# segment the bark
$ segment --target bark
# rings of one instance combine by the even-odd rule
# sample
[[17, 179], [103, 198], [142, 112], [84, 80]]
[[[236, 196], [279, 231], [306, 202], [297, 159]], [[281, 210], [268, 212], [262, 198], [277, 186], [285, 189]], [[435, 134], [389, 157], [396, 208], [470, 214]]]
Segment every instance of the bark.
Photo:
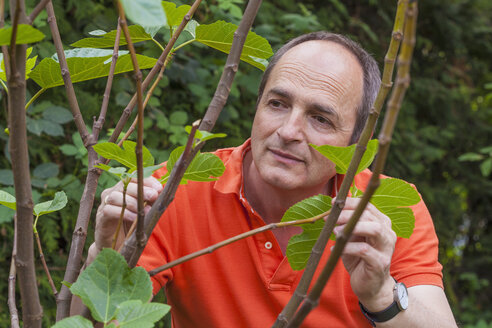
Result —
[[15, 227], [17, 238], [17, 245], [15, 262], [21, 296], [23, 324], [27, 327], [41, 327], [41, 321], [43, 313], [39, 298], [34, 263], [33, 220], [33, 206], [29, 164], [29, 157], [27, 145], [26, 118], [24, 107], [26, 102], [25, 61], [27, 45], [15, 45], [16, 28], [19, 23], [26, 23], [25, 9], [23, 0], [10, 1], [11, 11], [11, 17], [14, 17], [13, 24], [12, 41], [10, 47], [10, 73], [7, 79], [8, 91], [8, 106], [10, 134], [9, 142], [16, 199], [16, 211], [17, 219]]

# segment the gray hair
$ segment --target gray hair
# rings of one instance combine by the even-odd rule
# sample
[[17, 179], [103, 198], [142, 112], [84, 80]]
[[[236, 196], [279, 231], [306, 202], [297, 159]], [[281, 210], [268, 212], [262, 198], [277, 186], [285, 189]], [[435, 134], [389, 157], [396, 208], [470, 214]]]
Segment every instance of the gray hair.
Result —
[[258, 94], [257, 107], [263, 94], [264, 89], [272, 70], [281, 58], [287, 51], [304, 42], [315, 40], [328, 41], [342, 45], [355, 56], [360, 64], [363, 71], [363, 94], [361, 103], [357, 109], [357, 117], [350, 141], [350, 144], [356, 143], [360, 136], [370, 112], [372, 106], [375, 100], [380, 87], [381, 82], [380, 71], [377, 63], [373, 57], [362, 48], [359, 44], [348, 38], [342, 35], [323, 31], [319, 31], [302, 35], [291, 40], [280, 48], [274, 55], [264, 72], [259, 88]]

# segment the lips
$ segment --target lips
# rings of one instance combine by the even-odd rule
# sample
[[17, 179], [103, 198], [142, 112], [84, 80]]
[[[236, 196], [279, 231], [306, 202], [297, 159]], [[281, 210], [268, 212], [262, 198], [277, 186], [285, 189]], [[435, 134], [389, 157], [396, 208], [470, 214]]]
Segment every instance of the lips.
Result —
[[303, 162], [305, 161], [302, 158], [292, 154], [276, 149], [268, 149], [278, 161], [288, 164], [293, 164]]

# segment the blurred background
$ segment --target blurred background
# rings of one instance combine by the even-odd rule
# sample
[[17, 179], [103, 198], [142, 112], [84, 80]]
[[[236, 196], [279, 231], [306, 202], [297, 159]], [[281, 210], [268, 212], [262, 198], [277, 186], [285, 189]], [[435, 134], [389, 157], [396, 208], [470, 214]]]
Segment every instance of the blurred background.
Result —
[[[440, 260], [444, 267], [445, 289], [456, 318], [463, 327], [492, 328], [492, 96], [492, 2], [488, 0], [428, 0], [419, 3], [418, 34], [411, 72], [412, 80], [400, 114], [385, 173], [412, 182], [417, 186], [432, 214], [440, 242]], [[70, 202], [64, 210], [42, 217], [37, 225], [44, 247], [44, 252], [58, 288], [62, 279], [87, 169], [86, 152], [69, 114], [64, 87], [51, 88], [33, 103], [27, 114], [34, 202], [51, 199], [56, 191], [65, 190]], [[381, 68], [390, 38], [397, 1], [378, 0], [348, 1], [333, 0], [317, 1], [272, 0], [264, 1], [254, 25], [254, 31], [269, 40], [274, 50], [291, 38], [303, 33], [322, 29], [345, 34], [362, 44], [376, 58]], [[177, 52], [147, 107], [145, 123], [145, 144], [160, 162], [166, 160], [171, 150], [185, 142], [187, 135], [183, 127], [202, 116], [214, 92], [227, 56], [204, 46], [192, 44]], [[227, 104], [214, 131], [227, 133], [229, 138], [211, 141], [207, 146], [209, 150], [241, 144], [249, 135], [254, 114], [257, 90], [262, 71], [242, 62]], [[65, 48], [97, 29], [108, 31], [116, 29], [116, 16], [112, 1], [94, 1], [58, 0], [53, 2]], [[203, 3], [194, 18], [200, 23], [210, 23], [220, 19], [238, 24], [244, 7], [243, 0], [212, 0]], [[0, 267], [0, 297], [6, 305], [8, 267], [10, 263], [13, 228], [13, 212], [2, 206], [0, 210]], [[101, 139], [107, 138], [131, 96], [134, 88], [131, 74], [122, 74], [115, 78], [108, 115]], [[93, 117], [98, 115], [106, 78], [75, 84], [77, 97], [87, 125], [92, 125]], [[5, 93], [2, 88], [0, 119], [0, 188], [13, 194], [13, 182], [7, 147]], [[41, 264], [37, 263], [41, 298], [45, 313], [45, 326], [54, 322], [56, 306]], [[52, 38], [43, 12], [33, 24], [47, 35], [45, 41], [34, 45], [33, 55], [38, 55], [38, 61], [55, 53], [54, 45], [46, 41]], [[157, 58], [161, 51], [154, 43], [137, 43], [137, 52]], [[98, 193], [115, 182], [108, 174], [102, 174]], [[8, 326], [10, 321], [8, 311], [0, 311], [0, 326]], [[29, 98], [40, 89], [34, 82], [28, 80]], [[163, 44], [170, 38], [165, 32], [159, 32], [155, 38]], [[37, 2], [28, 0], [27, 5], [31, 10]], [[91, 231], [86, 246], [93, 242]], [[176, 1], [178, 5], [192, 3]]]

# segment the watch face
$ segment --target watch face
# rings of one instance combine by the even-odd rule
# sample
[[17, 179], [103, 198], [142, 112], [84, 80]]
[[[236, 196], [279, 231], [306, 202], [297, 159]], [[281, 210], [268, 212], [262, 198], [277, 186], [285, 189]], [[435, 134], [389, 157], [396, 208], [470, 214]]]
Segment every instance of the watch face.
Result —
[[403, 283], [398, 283], [397, 286], [398, 300], [397, 302], [401, 310], [403, 310], [407, 309], [408, 305], [408, 295], [406, 287]]

